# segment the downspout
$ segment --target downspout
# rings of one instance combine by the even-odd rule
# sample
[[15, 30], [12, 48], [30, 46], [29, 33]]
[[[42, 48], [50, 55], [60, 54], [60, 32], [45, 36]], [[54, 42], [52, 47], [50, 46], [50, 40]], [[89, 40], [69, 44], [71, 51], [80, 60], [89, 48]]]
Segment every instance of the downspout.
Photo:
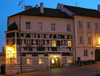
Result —
[[73, 23], [74, 27], [73, 25], [74, 29], [74, 64], [76, 64], [76, 43], [75, 32], [75, 18], [73, 19]]
[[21, 16], [20, 14], [19, 21], [19, 33], [20, 45], [19, 52], [20, 50], [20, 62], [21, 66], [20, 64], [21, 72], [22, 74], [22, 58], [21, 45]]

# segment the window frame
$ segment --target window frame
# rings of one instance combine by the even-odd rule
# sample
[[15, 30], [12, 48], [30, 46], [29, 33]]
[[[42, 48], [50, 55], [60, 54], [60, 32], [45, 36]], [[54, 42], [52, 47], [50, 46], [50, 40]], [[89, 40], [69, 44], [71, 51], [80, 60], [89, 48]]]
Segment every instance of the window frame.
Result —
[[[70, 32], [71, 30], [71, 24], [67, 24], [67, 31]], [[69, 28], [69, 26], [70, 26], [70, 27]]]
[[26, 22], [26, 29], [29, 30], [31, 29], [31, 23], [30, 22]]
[[25, 58], [27, 59], [25, 60], [30, 59], [30, 64], [27, 63], [27, 61], [26, 61], [27, 65], [31, 65], [32, 63], [32, 58]]
[[[31, 47], [32, 43], [31, 39], [26, 39], [26, 45], [27, 47]], [[29, 42], [30, 42], [30, 43], [29, 44]]]
[[[72, 62], [72, 57], [67, 57], [67, 64], [73, 63]], [[71, 62], [68, 61], [71, 60]], [[70, 58], [71, 58], [71, 59], [70, 60]]]
[[[44, 45], [43, 39], [38, 39], [38, 47], [43, 47]], [[40, 45], [39, 46], [39, 44], [40, 44]]]
[[[82, 22], [82, 21], [80, 21], [78, 22], [80, 30], [82, 27], [83, 29]], [[80, 26], [81, 26], [81, 27], [80, 28]]]
[[[58, 40], [51, 40], [51, 44], [51, 47], [57, 47], [57, 41]], [[54, 42], [52, 42], [52, 41], [56, 41]], [[56, 45], [56, 46], [54, 45], [55, 43]]]
[[[79, 44], [83, 44], [83, 36], [79, 36]], [[81, 38], [80, 37], [81, 37]], [[82, 39], [81, 39], [82, 38]]]
[[99, 26], [98, 23], [95, 23], [95, 30], [99, 30]]
[[[92, 37], [88, 37], [88, 44], [92, 44]], [[89, 40], [89, 38], [90, 38], [90, 39]]]
[[51, 23], [51, 30], [54, 31], [56, 30], [56, 24], [55, 23]]
[[38, 30], [43, 30], [43, 23], [42, 22], [38, 22]]
[[[43, 65], [44, 63], [44, 58], [43, 57], [39, 57], [38, 62], [39, 65]], [[41, 64], [39, 63], [39, 59], [42, 59], [43, 62]]]
[[89, 22], [87, 22], [87, 29], [91, 29], [91, 23]]
[[9, 39], [8, 40], [8, 44], [9, 46], [13, 46], [14, 40], [13, 42], [13, 38]]
[[88, 55], [88, 50], [84, 50], [84, 56], [87, 57]]
[[[72, 42], [71, 40], [67, 40], [67, 46], [68, 47], [72, 47]], [[68, 45], [69, 45], [68, 42], [69, 41], [71, 41], [71, 46], [69, 46]]]

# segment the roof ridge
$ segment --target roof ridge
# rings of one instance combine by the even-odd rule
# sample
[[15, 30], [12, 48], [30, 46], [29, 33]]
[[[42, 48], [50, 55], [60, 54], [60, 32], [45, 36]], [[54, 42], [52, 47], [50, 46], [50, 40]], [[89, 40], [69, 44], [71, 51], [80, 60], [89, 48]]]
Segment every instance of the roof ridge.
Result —
[[82, 7], [73, 6], [67, 5], [63, 5], [65, 6], [77, 8], [89, 10], [99, 11], [95, 9], [86, 8]]

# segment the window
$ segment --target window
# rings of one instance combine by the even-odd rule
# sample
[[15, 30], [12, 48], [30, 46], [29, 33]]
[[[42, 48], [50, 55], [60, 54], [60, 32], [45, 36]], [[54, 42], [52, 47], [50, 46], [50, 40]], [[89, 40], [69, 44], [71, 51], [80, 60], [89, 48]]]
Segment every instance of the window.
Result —
[[39, 64], [43, 64], [43, 58], [39, 58]]
[[13, 39], [9, 39], [8, 42], [9, 40], [9, 46], [13, 46]]
[[87, 29], [91, 29], [90, 22], [87, 22]]
[[93, 57], [93, 52], [91, 52], [91, 57]]
[[69, 23], [67, 26], [67, 31], [71, 31], [71, 25]]
[[27, 64], [31, 64], [31, 58], [27, 58]]
[[38, 40], [38, 47], [43, 47], [43, 40]]
[[42, 23], [38, 23], [38, 29], [41, 30], [43, 29]]
[[91, 44], [91, 37], [88, 37], [88, 44]]
[[84, 50], [84, 56], [88, 56], [88, 50]]
[[26, 39], [26, 46], [31, 46], [31, 39]]
[[55, 24], [51, 24], [51, 30], [53, 30], [54, 32], [55, 28]]
[[95, 30], [98, 30], [99, 28], [98, 23], [95, 23]]
[[52, 47], [56, 47], [56, 40], [52, 40]]
[[72, 46], [72, 42], [70, 41], [68, 41], [68, 47], [71, 47]]
[[67, 57], [67, 63], [72, 63], [72, 57]]
[[79, 28], [82, 28], [82, 21], [79, 21]]
[[83, 37], [81, 36], [79, 36], [79, 43], [82, 44], [83, 44]]
[[100, 36], [97, 35], [95, 38], [95, 43], [96, 45], [100, 45]]
[[30, 29], [30, 22], [26, 22], [26, 29]]

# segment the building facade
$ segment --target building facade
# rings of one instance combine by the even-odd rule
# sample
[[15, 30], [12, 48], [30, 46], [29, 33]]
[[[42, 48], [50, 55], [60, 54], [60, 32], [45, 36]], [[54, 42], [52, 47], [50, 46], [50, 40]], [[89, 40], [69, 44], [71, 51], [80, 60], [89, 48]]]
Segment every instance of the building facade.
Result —
[[[75, 57], [74, 57], [76, 62], [79, 61], [91, 61], [96, 60], [96, 61], [100, 60], [100, 50], [99, 52], [100, 46], [100, 11], [99, 13], [100, 9], [96, 10], [83, 8], [70, 6], [65, 5], [61, 4], [58, 4], [57, 9], [59, 9], [64, 12], [73, 17], [75, 19], [73, 20], [74, 24], [75, 28], [74, 28], [75, 44]], [[98, 8], [100, 7], [99, 5]]]
[[17, 73], [34, 71], [53, 68], [58, 68], [74, 64], [78, 62], [79, 61], [96, 61], [100, 60], [100, 50], [99, 52], [100, 46], [100, 12], [96, 10], [91, 9], [87, 9], [78, 7], [69, 6], [61, 4], [58, 3], [57, 8], [58, 9], [45, 8], [43, 7], [43, 3], [41, 3], [39, 8], [37, 4], [36, 7], [32, 8], [30, 5], [28, 8], [27, 6], [25, 11], [18, 13], [9, 17], [8, 18], [8, 22], [6, 34], [6, 74], [13, 74]]
[[74, 46], [74, 32], [73, 27], [74, 29], [73, 22], [73, 18], [71, 17], [67, 14], [57, 9], [43, 8], [43, 2], [42, 4], [41, 2], [40, 7], [36, 7], [26, 10], [22, 12], [9, 17], [8, 18], [8, 22], [6, 34], [6, 74], [13, 74], [23, 72], [27, 72], [40, 70], [54, 68], [58, 68], [70, 65], [72, 65], [74, 60], [73, 56]]

